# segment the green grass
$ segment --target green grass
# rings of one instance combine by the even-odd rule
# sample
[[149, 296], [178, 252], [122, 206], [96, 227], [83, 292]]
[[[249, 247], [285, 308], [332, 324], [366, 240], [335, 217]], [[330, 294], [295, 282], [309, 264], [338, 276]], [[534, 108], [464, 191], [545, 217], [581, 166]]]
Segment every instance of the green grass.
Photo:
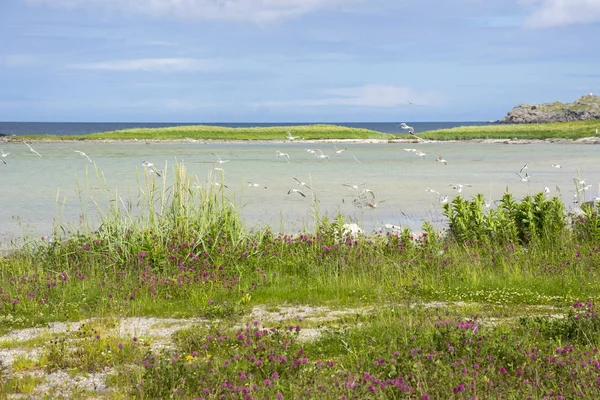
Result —
[[523, 139], [536, 140], [564, 138], [573, 140], [585, 137], [595, 136], [596, 128], [600, 129], [600, 121], [594, 120], [588, 120], [586, 121], [569, 122], [538, 124], [497, 124], [485, 126], [469, 126], [452, 128], [426, 132], [419, 134], [420, 137], [431, 140], [457, 140], [480, 139]]
[[182, 126], [159, 128], [138, 128], [76, 136], [32, 135], [21, 135], [17, 138], [9, 138], [9, 140], [133, 140], [183, 140], [187, 139], [200, 140], [287, 140], [286, 131], [290, 131], [293, 136], [299, 139], [313, 140], [318, 139], [378, 139], [385, 140], [390, 139], [390, 135], [383, 134], [379, 132], [365, 129], [323, 124], [316, 124], [312, 125], [261, 127], [247, 127], [237, 128], [201, 125], [195, 126]]
[[[517, 201], [507, 196], [494, 211], [483, 209], [481, 196], [456, 200], [446, 208], [450, 226], [445, 235], [424, 224], [425, 236], [415, 240], [408, 230], [394, 234], [371, 234], [354, 238], [343, 235], [344, 216], [332, 220], [316, 215], [316, 230], [292, 235], [276, 234], [267, 229], [249, 232], [229, 199], [211, 185], [198, 191], [183, 165], [173, 167], [173, 186], [164, 189], [151, 174], [140, 177], [140, 196], [136, 199], [117, 199], [100, 212], [101, 229], [91, 230], [85, 222], [78, 231], [57, 225], [53, 241], [29, 239], [24, 246], [0, 259], [0, 315], [3, 330], [90, 318], [96, 320], [50, 340], [2, 341], [0, 348], [42, 348], [42, 360], [19, 359], [13, 367], [23, 372], [37, 366], [47, 371], [64, 370], [78, 375], [111, 369], [112, 398], [197, 398], [240, 397], [241, 387], [251, 391], [250, 398], [312, 398], [382, 398], [457, 398], [468, 397], [537, 398], [581, 392], [583, 398], [597, 398], [600, 393], [591, 369], [600, 361], [595, 348], [600, 345], [600, 319], [594, 305], [600, 298], [600, 226], [597, 208], [584, 208], [584, 216], [570, 218], [556, 201], [540, 194]], [[126, 316], [203, 317], [209, 322], [174, 334], [174, 349], [153, 349], [143, 341], [118, 336], [116, 321]], [[248, 313], [257, 305], [273, 311], [295, 305], [299, 310], [325, 306], [348, 311], [346, 315], [318, 321], [328, 313], [320, 312], [305, 321], [292, 314], [277, 321], [249, 321]], [[37, 382], [22, 386], [0, 366], [0, 393], [32, 393]], [[310, 329], [318, 332], [314, 339], [303, 343], [300, 332]]]

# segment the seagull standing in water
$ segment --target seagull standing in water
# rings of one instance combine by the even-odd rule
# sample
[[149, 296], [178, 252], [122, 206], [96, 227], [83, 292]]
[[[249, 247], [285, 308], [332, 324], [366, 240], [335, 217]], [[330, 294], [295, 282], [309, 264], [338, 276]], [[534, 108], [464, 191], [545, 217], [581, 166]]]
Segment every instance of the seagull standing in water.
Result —
[[24, 144], [26, 144], [31, 152], [37, 155], [41, 158], [42, 158], [42, 155], [32, 148], [28, 143], [24, 141]]

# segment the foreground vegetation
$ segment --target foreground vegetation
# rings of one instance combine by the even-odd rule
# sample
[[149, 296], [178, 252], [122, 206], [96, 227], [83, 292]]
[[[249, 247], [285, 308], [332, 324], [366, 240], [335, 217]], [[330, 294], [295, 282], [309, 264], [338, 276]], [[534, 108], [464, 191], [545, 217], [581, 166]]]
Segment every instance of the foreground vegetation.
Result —
[[229, 127], [200, 125], [196, 126], [182, 126], [158, 128], [138, 128], [75, 136], [71, 135], [65, 136], [41, 135], [21, 135], [17, 138], [12, 138], [11, 140], [113, 140], [184, 140], [188, 139], [195, 140], [289, 140], [285, 131], [289, 131], [296, 140], [341, 139], [389, 139], [389, 135], [367, 129], [355, 128], [323, 124], [316, 124], [312, 125], [260, 127], [245, 127], [233, 128]]
[[[469, 200], [458, 197], [443, 210], [450, 224], [444, 235], [425, 223], [421, 234], [402, 230], [352, 235], [341, 216], [336, 221], [317, 217], [316, 231], [289, 235], [247, 230], [230, 202], [212, 184], [198, 191], [182, 166], [175, 167], [173, 186], [164, 189], [153, 175], [146, 175], [137, 201], [127, 202], [117, 196], [96, 231], [88, 229], [84, 221], [77, 229], [58, 226], [52, 238], [32, 239], [0, 262], [0, 333], [55, 321], [91, 321], [63, 334], [26, 341], [0, 340], [0, 349], [39, 349], [40, 355], [15, 359], [10, 366], [0, 364], [0, 397], [33, 392], [44, 382], [44, 376], [25, 374], [29, 371], [68, 371], [70, 375], [86, 375], [108, 370], [106, 398], [251, 398], [419, 398], [598, 398], [600, 394], [600, 317], [597, 313], [600, 285], [600, 226], [596, 206], [582, 204], [579, 215], [566, 216], [561, 202], [540, 194], [518, 200], [507, 194], [495, 208], [487, 209], [481, 195]], [[172, 347], [153, 346], [153, 337], [123, 336], [117, 327], [119, 319], [129, 316], [158, 316], [202, 318], [171, 336]], [[278, 319], [249, 318], [250, 312], [259, 305], [275, 313], [294, 306], [294, 313]], [[88, 392], [47, 393], [48, 397], [88, 398]], [[302, 318], [300, 310], [326, 307], [319, 318]], [[307, 338], [301, 335], [309, 330], [317, 333]]]
[[524, 139], [533, 140], [556, 139], [570, 139], [574, 140], [586, 137], [597, 136], [596, 129], [600, 129], [600, 121], [596, 120], [588, 120], [584, 121], [565, 122], [555, 123], [525, 124], [495, 124], [484, 126], [468, 126], [425, 132], [418, 136], [430, 140], [455, 140], [478, 139]]

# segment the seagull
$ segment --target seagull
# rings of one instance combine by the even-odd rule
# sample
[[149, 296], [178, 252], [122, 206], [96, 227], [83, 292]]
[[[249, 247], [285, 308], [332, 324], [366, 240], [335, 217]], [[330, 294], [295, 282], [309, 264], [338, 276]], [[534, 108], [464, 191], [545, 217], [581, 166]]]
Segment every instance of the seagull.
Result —
[[301, 181], [298, 179], [294, 177], [292, 178], [297, 181], [297, 185], [299, 186], [303, 186], [310, 190], [312, 190], [305, 182]]
[[358, 190], [359, 188], [359, 186], [361, 186], [365, 184], [367, 182], [362, 182], [364, 183], [356, 184], [343, 184], [341, 185], [351, 188], [349, 189]]
[[523, 173], [523, 171], [527, 169], [529, 166], [528, 162], [527, 164], [526, 164], [520, 169], [519, 174]]
[[458, 193], [461, 193], [464, 186], [465, 187], [470, 187], [473, 185], [467, 184], [451, 184], [448, 186], [452, 186], [455, 191], [456, 189]]
[[414, 148], [404, 148], [403, 150], [407, 152], [417, 152], [418, 150]]
[[296, 137], [292, 136], [291, 132], [288, 130], [287, 132], [286, 130], [287, 138], [289, 141], [293, 141], [299, 137]]
[[276, 152], [276, 157], [281, 158], [279, 157], [284, 157], [286, 158], [288, 163], [290, 162], [290, 158], [288, 153], [284, 153], [278, 150]]
[[548, 187], [544, 187], [543, 192], [543, 193], [547, 194], [550, 193], [550, 188]]
[[365, 205], [373, 209], [377, 208], [377, 205], [386, 201], [387, 200], [379, 200], [381, 201], [373, 202], [369, 202], [365, 203]]
[[396, 125], [404, 130], [406, 130], [410, 133], [408, 134], [414, 135], [414, 128], [410, 126], [403, 122], [402, 124]]
[[248, 186], [251, 187], [261, 187], [265, 189], [267, 189], [267, 187], [259, 184], [257, 183], [247, 182]]
[[586, 191], [588, 190], [593, 186], [590, 184], [587, 185], [582, 187], [577, 190], [579, 191]]
[[348, 149], [346, 148], [338, 149], [335, 145], [334, 148], [336, 154], [340, 154], [344, 152], [344, 151]]
[[289, 189], [287, 193], [288, 195], [293, 192], [297, 192], [299, 194], [303, 197], [307, 197], [306, 196], [302, 191], [298, 189], [292, 189], [294, 188], [290, 189]]
[[328, 163], [329, 161], [329, 156], [324, 154], [323, 154], [322, 150], [318, 149], [315, 150], [315, 151], [320, 153], [321, 154], [316, 154], [315, 152], [315, 155], [319, 160], [326, 159]]
[[143, 161], [142, 163], [143, 167], [147, 168], [150, 171], [154, 173], [159, 177], [161, 177], [161, 175], [159, 171], [156, 168], [153, 163], [147, 161]]
[[316, 153], [314, 149], [306, 149], [306, 153], [307, 152], [314, 155]]
[[217, 154], [213, 153], [210, 153], [213, 155], [218, 158], [217, 159], [216, 163], [221, 164], [231, 161], [229, 160], [222, 160]]
[[41, 154], [40, 154], [31, 147], [28, 143], [24, 141], [24, 145], [25, 143], [29, 148], [31, 152], [39, 156], [40, 157], [42, 157]]
[[0, 154], [1, 152], [0, 157], [2, 157], [3, 158], [8, 156], [9, 155], [11, 154], [9, 153], [5, 153], [1, 148], [0, 150]]
[[439, 203], [443, 204], [448, 203], [449, 196], [447, 195], [440, 195], [439, 200], [438, 198], [439, 202]]
[[421, 151], [422, 150], [417, 150], [415, 153], [416, 156], [422, 158], [420, 159], [424, 159], [424, 158], [427, 154]]
[[447, 165], [447, 161], [445, 159], [444, 160], [440, 154], [435, 160], [437, 162], [444, 163], [442, 164]]
[[551, 166], [558, 169], [562, 168], [562, 165], [560, 164], [551, 164]]
[[530, 177], [531, 176], [527, 173], [526, 172], [524, 176], [519, 173], [516, 173], [516, 174], [520, 179], [521, 182], [529, 182]]
[[82, 151], [72, 149], [72, 151], [73, 151], [79, 154], [83, 157], [86, 157], [90, 163], [94, 163], [93, 162], [89, 157], [87, 154]]
[[360, 192], [359, 196], [366, 196], [367, 192], [368, 193], [373, 197], [371, 198], [375, 198], [375, 196], [374, 192], [370, 189], [364, 189]]
[[427, 187], [425, 191], [429, 193], [437, 193], [435, 194], [441, 195], [441, 193], [436, 190], [432, 189], [428, 187]]

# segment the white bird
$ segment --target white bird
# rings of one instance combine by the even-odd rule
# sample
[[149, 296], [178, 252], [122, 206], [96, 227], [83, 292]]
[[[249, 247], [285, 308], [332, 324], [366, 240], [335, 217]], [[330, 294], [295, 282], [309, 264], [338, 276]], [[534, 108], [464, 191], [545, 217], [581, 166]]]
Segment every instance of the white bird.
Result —
[[406, 130], [412, 135], [414, 135], [414, 128], [410, 126], [403, 122], [402, 124], [396, 125], [404, 130]]
[[319, 160], [323, 160], [323, 159], [327, 160], [328, 163], [329, 161], [329, 156], [324, 154], [323, 154], [322, 150], [318, 149], [314, 150], [317, 152], [319, 152], [319, 154], [314, 153], [316, 154], [315, 155]]
[[546, 194], [550, 193], [550, 188], [548, 187], [544, 187], [543, 192]]
[[432, 189], [428, 187], [427, 187], [425, 191], [429, 193], [435, 193], [439, 195], [441, 195], [441, 193], [439, 191]]
[[366, 206], [374, 209], [377, 208], [378, 204], [385, 202], [387, 200], [379, 200], [381, 201], [373, 202], [366, 202], [365, 204]]
[[35, 150], [26, 142], [24, 140], [24, 144], [26, 144], [31, 152], [39, 156], [40, 157], [42, 157], [41, 154], [40, 154]]
[[94, 163], [93, 162], [89, 157], [87, 154], [82, 151], [72, 149], [72, 151], [73, 151], [79, 154], [83, 157], [87, 158], [90, 163]]
[[444, 160], [440, 154], [436, 159], [435, 161], [437, 162], [444, 163], [442, 164], [447, 165], [447, 161], [445, 159]]
[[375, 195], [374, 192], [370, 189], [364, 189], [360, 192], [359, 196], [366, 196], [367, 193], [371, 195], [373, 199], [374, 197], [375, 199]]
[[154, 173], [159, 177], [161, 177], [161, 175], [160, 171], [157, 170], [153, 163], [147, 161], [143, 161], [142, 163], [143, 167]]
[[562, 165], [560, 164], [551, 164], [552, 167], [557, 168], [557, 169], [562, 168]]
[[415, 152], [415, 155], [420, 158], [423, 159], [424, 159], [424, 158], [427, 154], [421, 151], [422, 150], [417, 150], [417, 152]]
[[520, 179], [521, 182], [529, 182], [530, 177], [531, 176], [527, 173], [526, 172], [524, 176], [519, 173], [515, 173]]
[[344, 152], [344, 151], [348, 149], [346, 148], [338, 149], [335, 145], [334, 148], [336, 154], [340, 154]]
[[359, 186], [361, 186], [365, 184], [367, 182], [362, 182], [364, 183], [356, 184], [343, 184], [341, 185], [351, 188], [349, 189], [358, 190], [359, 188]]
[[306, 153], [307, 152], [314, 155], [316, 153], [314, 149], [306, 149]]
[[586, 191], [588, 190], [593, 186], [590, 184], [587, 185], [582, 187], [577, 190], [579, 191]]
[[210, 154], [214, 155], [217, 159], [216, 163], [221, 164], [231, 161], [229, 160], [222, 160], [217, 154], [213, 153]]
[[303, 186], [310, 190], [312, 190], [306, 183], [294, 177], [292, 178], [295, 180], [296, 180], [298, 186]]
[[447, 195], [440, 195], [439, 199], [438, 199], [441, 204], [449, 203], [448, 202], [449, 196]]
[[519, 174], [523, 173], [523, 171], [527, 169], [529, 166], [528, 162], [527, 164], [526, 164], [520, 169]]
[[11, 154], [9, 153], [5, 153], [1, 148], [0, 150], [0, 154], [1, 152], [0, 157], [2, 157], [3, 158], [8, 156], [9, 155]]
[[286, 158], [288, 163], [290, 162], [290, 157], [288, 153], [280, 152], [282, 151], [277, 150], [276, 153], [276, 157], [278, 158], [282, 157]]
[[292, 136], [291, 132], [288, 130], [287, 132], [286, 130], [287, 138], [289, 141], [293, 141], [299, 137]]
[[264, 186], [257, 183], [247, 182], [248, 186], [251, 187], [263, 187], [261, 188], [267, 189], [267, 186]]
[[465, 187], [470, 187], [473, 185], [467, 184], [451, 184], [448, 186], [452, 186], [455, 191], [456, 189], [458, 193], [461, 193], [464, 186]]
[[306, 196], [301, 190], [292, 188], [293, 189], [289, 189], [287, 193], [288, 195], [293, 192], [295, 192], [299, 194], [303, 197], [307, 197]]
[[414, 148], [404, 148], [403, 150], [407, 152], [417, 152], [418, 150]]

